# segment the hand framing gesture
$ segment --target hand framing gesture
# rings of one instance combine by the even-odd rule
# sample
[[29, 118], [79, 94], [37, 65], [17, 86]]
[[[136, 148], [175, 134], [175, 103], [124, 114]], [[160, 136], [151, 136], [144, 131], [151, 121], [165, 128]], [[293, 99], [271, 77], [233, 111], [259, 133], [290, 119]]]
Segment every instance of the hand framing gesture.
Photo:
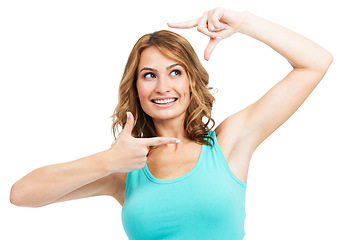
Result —
[[222, 8], [217, 8], [207, 11], [205, 11], [202, 17], [196, 19], [183, 22], [175, 23], [168, 23], [168, 27], [186, 29], [196, 27], [198, 31], [210, 37], [210, 40], [205, 50], [204, 58], [208, 61], [214, 49], [220, 40], [224, 39], [230, 36], [234, 33], [239, 31], [244, 22], [244, 18], [243, 13], [236, 12]]
[[113, 143], [110, 149], [108, 149], [108, 155], [110, 170], [112, 165], [113, 165], [117, 172], [129, 172], [135, 170], [140, 169], [144, 167], [147, 160], [147, 156], [149, 152], [149, 146], [157, 146], [167, 144], [177, 144], [181, 142], [177, 138], [165, 137], [139, 138], [135, 138], [130, 135], [132, 131], [134, 123], [134, 118], [131, 112], [127, 113], [128, 118], [126, 123], [123, 129], [119, 135], [117, 140]]

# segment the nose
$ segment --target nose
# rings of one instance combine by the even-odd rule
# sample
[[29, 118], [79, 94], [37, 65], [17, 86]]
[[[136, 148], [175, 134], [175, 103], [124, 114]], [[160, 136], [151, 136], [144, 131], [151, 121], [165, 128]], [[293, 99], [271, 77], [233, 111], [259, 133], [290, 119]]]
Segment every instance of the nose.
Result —
[[156, 84], [155, 91], [161, 94], [163, 94], [169, 92], [170, 92], [171, 88], [170, 82], [168, 78], [169, 77], [162, 76], [157, 79]]

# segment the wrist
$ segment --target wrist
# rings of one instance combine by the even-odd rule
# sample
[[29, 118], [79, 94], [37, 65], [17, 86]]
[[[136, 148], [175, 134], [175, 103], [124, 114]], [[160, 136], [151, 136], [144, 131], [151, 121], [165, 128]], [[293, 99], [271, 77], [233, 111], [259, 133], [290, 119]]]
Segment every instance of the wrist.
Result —
[[97, 153], [97, 157], [98, 163], [102, 170], [105, 174], [106, 175], [108, 175], [117, 171], [113, 168], [113, 164], [110, 163], [113, 162], [113, 161], [110, 156], [110, 149], [108, 149]]
[[119, 156], [119, 151], [117, 151], [115, 146], [113, 144], [110, 148], [102, 152], [100, 152], [101, 159], [102, 159], [101, 161], [105, 170], [108, 174], [111, 174], [116, 172], [120, 172], [119, 164], [120, 154]]
[[251, 27], [251, 23], [255, 21], [256, 21], [256, 15], [255, 15], [248, 11], [244, 11], [242, 12], [241, 13], [242, 19], [242, 23], [240, 27], [237, 31], [238, 32], [247, 35], [249, 35], [249, 31]]

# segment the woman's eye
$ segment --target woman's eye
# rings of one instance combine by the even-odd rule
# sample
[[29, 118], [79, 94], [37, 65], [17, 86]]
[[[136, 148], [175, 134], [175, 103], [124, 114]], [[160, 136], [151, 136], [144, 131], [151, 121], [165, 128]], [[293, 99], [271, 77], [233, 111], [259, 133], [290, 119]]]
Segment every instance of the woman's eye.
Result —
[[171, 74], [174, 76], [179, 75], [181, 75], [181, 71], [179, 70], [173, 70]]
[[145, 78], [153, 78], [156, 76], [152, 73], [147, 73], [142, 76]]

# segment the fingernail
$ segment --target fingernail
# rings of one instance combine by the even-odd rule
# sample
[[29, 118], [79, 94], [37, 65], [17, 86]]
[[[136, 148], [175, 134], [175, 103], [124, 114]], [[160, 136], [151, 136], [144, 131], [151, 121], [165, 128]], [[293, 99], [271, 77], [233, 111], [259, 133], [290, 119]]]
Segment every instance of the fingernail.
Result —
[[126, 112], [127, 118], [129, 118], [129, 114], [130, 113]]
[[216, 39], [221, 40], [222, 40], [222, 37], [218, 36], [217, 35]]
[[181, 141], [180, 140], [176, 140], [176, 143], [180, 143]]

